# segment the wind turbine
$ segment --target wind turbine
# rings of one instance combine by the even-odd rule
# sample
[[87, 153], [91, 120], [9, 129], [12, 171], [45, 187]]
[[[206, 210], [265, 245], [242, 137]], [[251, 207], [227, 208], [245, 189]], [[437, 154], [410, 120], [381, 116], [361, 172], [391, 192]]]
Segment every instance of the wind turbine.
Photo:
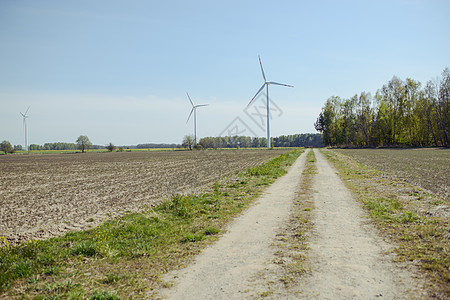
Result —
[[248, 105], [248, 107], [266, 86], [266, 91], [267, 101], [266, 105], [267, 111], [267, 147], [269, 148], [271, 147], [270, 136], [269, 115], [270, 117], [269, 110], [269, 85], [277, 85], [289, 87], [293, 87], [293, 86], [285, 84], [283, 84], [275, 82], [270, 82], [266, 79], [261, 61], [260, 57], [258, 56], [262, 74], [264, 81], [264, 83], [255, 95], [251, 100]]
[[194, 105], [193, 102], [190, 97], [188, 93], [186, 92], [187, 95], [190, 102], [192, 106], [192, 108], [186, 123], [187, 124], [193, 112], [194, 114], [194, 144], [196, 144], [196, 109], [199, 107], [206, 106], [210, 105], [208, 104]]
[[26, 120], [28, 118], [27, 113], [30, 107], [30, 105], [25, 112], [26, 113], [21, 113], [20, 111], [20, 113], [23, 117], [23, 123], [25, 134], [25, 148], [27, 152], [28, 150], [28, 134]]

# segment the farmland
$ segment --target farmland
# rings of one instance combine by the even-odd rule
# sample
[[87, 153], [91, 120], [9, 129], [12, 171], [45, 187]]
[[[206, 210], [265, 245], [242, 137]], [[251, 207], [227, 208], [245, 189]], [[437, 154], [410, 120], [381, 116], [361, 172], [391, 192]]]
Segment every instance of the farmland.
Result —
[[225, 150], [221, 151], [171, 151], [151, 152], [63, 154], [29, 155], [8, 155], [0, 157], [0, 235], [4, 236], [14, 243], [26, 239], [58, 236], [70, 230], [84, 229], [98, 225], [107, 217], [121, 214], [126, 211], [138, 211], [143, 208], [153, 206], [176, 193], [185, 194], [198, 194], [211, 187], [214, 183], [243, 169], [261, 164], [287, 151], [287, 150]]
[[449, 189], [450, 153], [450, 149], [438, 148], [424, 148], [422, 149], [336, 149], [335, 151], [349, 156], [359, 162], [378, 170], [395, 176], [396, 178], [404, 180], [409, 183], [420, 187], [433, 193], [443, 198], [447, 201], [450, 201]]

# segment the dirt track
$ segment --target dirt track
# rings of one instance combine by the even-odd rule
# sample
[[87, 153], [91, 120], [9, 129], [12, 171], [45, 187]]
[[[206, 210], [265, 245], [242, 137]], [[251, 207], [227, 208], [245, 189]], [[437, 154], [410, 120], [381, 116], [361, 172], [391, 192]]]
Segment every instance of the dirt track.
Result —
[[[319, 152], [315, 150], [318, 172], [314, 179], [314, 227], [310, 243], [310, 255], [311, 272], [302, 279], [300, 285], [287, 288], [282, 287], [265, 294], [266, 299], [378, 299], [382, 297], [386, 299], [423, 298], [418, 283], [411, 277], [409, 270], [401, 268], [392, 262], [392, 258], [384, 252], [390, 248], [366, 221], [362, 210], [331, 166]], [[275, 247], [271, 246], [277, 232], [284, 227], [298, 189], [306, 153], [299, 158], [286, 175], [269, 187], [259, 201], [229, 227], [229, 231], [214, 245], [203, 251], [192, 265], [183, 270], [167, 274], [166, 281], [175, 283], [174, 288], [164, 289], [161, 296], [168, 299], [251, 299], [261, 297], [264, 290], [264, 282], [273, 282], [280, 281], [273, 263]]]

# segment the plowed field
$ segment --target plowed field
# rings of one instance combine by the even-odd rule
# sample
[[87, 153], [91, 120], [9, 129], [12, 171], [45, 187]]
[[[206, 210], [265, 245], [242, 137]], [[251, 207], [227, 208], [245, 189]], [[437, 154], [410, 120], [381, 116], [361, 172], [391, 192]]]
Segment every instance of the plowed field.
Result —
[[143, 152], [27, 155], [12, 155], [0, 156], [0, 236], [4, 236], [13, 243], [26, 239], [43, 238], [60, 235], [69, 230], [84, 229], [98, 224], [110, 215], [117, 215], [127, 211], [139, 211], [142, 207], [155, 205], [175, 193], [198, 193], [206, 190], [216, 182], [243, 169], [261, 164], [287, 151], [288, 150], [224, 150], [222, 151], [177, 151]]
[[450, 150], [443, 148], [419, 148], [417, 149], [336, 149], [335, 151], [342, 153], [351, 157], [357, 161], [376, 169], [393, 175], [412, 184], [423, 188], [443, 198], [447, 201], [450, 201], [449, 179], [450, 181]]

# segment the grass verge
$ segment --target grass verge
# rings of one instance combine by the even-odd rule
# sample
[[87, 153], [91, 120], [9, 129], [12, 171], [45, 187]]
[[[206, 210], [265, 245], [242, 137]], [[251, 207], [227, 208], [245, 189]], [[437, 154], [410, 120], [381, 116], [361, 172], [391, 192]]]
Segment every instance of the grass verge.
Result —
[[385, 174], [363, 165], [344, 155], [328, 150], [322, 150], [323, 154], [332, 162], [347, 185], [354, 193], [358, 200], [362, 202], [369, 216], [387, 240], [396, 246], [394, 250], [399, 261], [410, 262], [417, 266], [422, 274], [426, 274], [428, 284], [425, 288], [429, 290], [432, 298], [441, 298], [445, 299], [450, 297], [450, 261], [449, 257], [450, 249], [450, 222], [448, 216], [449, 206], [443, 200], [401, 180], [394, 180]]
[[174, 195], [172, 199], [145, 211], [107, 220], [101, 226], [87, 231], [71, 232], [62, 237], [45, 240], [24, 242], [17, 246], [10, 246], [4, 238], [0, 239], [0, 297], [17, 297], [39, 299], [81, 299], [110, 299], [151, 297], [153, 289], [162, 285], [161, 275], [169, 271], [186, 265], [192, 257], [208, 244], [216, 240], [219, 233], [224, 230], [226, 224], [246, 208], [259, 194], [264, 186], [269, 184], [286, 172], [285, 168], [296, 160], [303, 150], [295, 150], [282, 155], [260, 166], [238, 172], [235, 177], [215, 183], [210, 192], [199, 195]]

